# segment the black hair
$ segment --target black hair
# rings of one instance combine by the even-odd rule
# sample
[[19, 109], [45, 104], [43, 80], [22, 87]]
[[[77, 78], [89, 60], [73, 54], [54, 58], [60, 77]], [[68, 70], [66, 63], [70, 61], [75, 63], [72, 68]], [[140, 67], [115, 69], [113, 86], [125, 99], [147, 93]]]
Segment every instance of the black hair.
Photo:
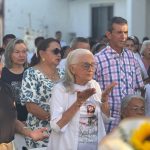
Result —
[[39, 44], [37, 48], [37, 51], [33, 56], [31, 60], [30, 66], [34, 66], [39, 63], [41, 59], [39, 53], [39, 51], [46, 51], [49, 46], [52, 42], [57, 42], [59, 44], [61, 43], [56, 39], [52, 38], [48, 38], [43, 40], [39, 43]]
[[42, 36], [38, 36], [40, 37], [36, 37], [34, 41], [35, 46], [38, 47], [39, 43], [44, 40], [44, 37]]
[[103, 50], [101, 49], [107, 46], [107, 44], [103, 42], [99, 42], [101, 43], [96, 43], [93, 47], [93, 54], [95, 54], [99, 52], [101, 50]]
[[147, 37], [143, 37], [142, 42], [147, 41], [145, 40], [149, 40], [149, 37], [145, 36]]
[[110, 21], [108, 27], [108, 31], [111, 32], [112, 32], [113, 28], [113, 24], [127, 24], [127, 20], [121, 17], [113, 17]]
[[15, 122], [17, 117], [17, 113], [16, 108], [14, 102], [15, 104], [15, 95], [11, 86], [6, 83], [0, 79], [0, 143], [7, 143], [11, 142], [14, 138], [15, 130]]
[[55, 32], [55, 34], [61, 34], [62, 32], [58, 30], [58, 31]]
[[63, 59], [66, 53], [67, 49], [71, 48], [67, 45], [68, 46], [63, 46], [61, 49], [61, 56]]
[[6, 34], [3, 38], [3, 44], [6, 45], [8, 44], [10, 38], [11, 39], [15, 39], [17, 37], [13, 34]]

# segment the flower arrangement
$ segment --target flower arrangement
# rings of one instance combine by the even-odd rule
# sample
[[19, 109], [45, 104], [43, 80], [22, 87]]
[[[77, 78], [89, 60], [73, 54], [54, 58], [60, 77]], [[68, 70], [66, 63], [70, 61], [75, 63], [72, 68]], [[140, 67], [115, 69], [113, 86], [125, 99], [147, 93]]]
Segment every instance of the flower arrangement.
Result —
[[137, 129], [135, 129], [131, 135], [131, 139], [130, 137], [129, 142], [135, 150], [150, 150], [150, 122], [146, 122], [142, 123]]
[[148, 118], [146, 118], [142, 117], [144, 118], [133, 119], [129, 119], [121, 122], [117, 128], [110, 134], [105, 137], [100, 144], [99, 147], [100, 150], [137, 150], [150, 150], [150, 119]]

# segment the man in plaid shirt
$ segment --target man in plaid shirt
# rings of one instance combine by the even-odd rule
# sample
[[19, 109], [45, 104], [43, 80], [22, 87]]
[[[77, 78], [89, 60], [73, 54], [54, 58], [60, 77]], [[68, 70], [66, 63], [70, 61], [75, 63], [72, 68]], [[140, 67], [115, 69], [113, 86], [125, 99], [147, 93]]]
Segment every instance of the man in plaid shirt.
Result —
[[108, 46], [101, 51], [95, 55], [95, 58], [97, 65], [95, 76], [96, 81], [99, 82], [100, 85], [103, 91], [110, 83], [114, 82], [113, 81], [117, 82], [117, 86], [114, 87], [110, 95], [109, 96], [109, 101], [111, 113], [111, 117], [114, 119], [111, 122], [106, 124], [106, 129], [107, 133], [109, 132], [120, 123], [120, 113], [121, 101], [126, 95], [135, 93], [137, 89], [144, 87], [143, 83], [140, 70], [139, 65], [135, 59], [134, 58], [133, 54], [130, 50], [126, 49], [124, 49], [124, 46], [128, 36], [128, 27], [127, 22], [124, 18], [118, 17], [113, 17], [111, 21], [110, 25], [106, 34], [107, 37], [109, 42]]

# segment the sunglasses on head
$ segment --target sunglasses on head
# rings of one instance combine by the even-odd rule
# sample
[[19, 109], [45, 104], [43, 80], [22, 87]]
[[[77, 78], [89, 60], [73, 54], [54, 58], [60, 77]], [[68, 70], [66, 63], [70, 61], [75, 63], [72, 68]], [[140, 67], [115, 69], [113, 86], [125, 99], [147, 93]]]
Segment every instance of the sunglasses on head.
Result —
[[54, 55], [61, 54], [61, 50], [62, 49], [56, 48], [52, 50], [52, 52]]

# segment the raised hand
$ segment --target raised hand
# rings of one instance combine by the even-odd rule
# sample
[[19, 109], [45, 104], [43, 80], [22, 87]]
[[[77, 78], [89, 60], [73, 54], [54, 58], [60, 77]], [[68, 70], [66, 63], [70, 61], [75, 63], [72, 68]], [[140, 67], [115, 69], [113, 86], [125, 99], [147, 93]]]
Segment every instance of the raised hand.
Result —
[[113, 88], [118, 84], [115, 82], [113, 82], [109, 85], [108, 86], [102, 93], [102, 102], [107, 102], [108, 101], [108, 97]]
[[91, 96], [96, 93], [96, 89], [94, 88], [90, 88], [88, 89], [87, 89], [81, 92], [82, 91], [78, 91], [77, 94], [77, 101], [79, 106], [80, 106]]

